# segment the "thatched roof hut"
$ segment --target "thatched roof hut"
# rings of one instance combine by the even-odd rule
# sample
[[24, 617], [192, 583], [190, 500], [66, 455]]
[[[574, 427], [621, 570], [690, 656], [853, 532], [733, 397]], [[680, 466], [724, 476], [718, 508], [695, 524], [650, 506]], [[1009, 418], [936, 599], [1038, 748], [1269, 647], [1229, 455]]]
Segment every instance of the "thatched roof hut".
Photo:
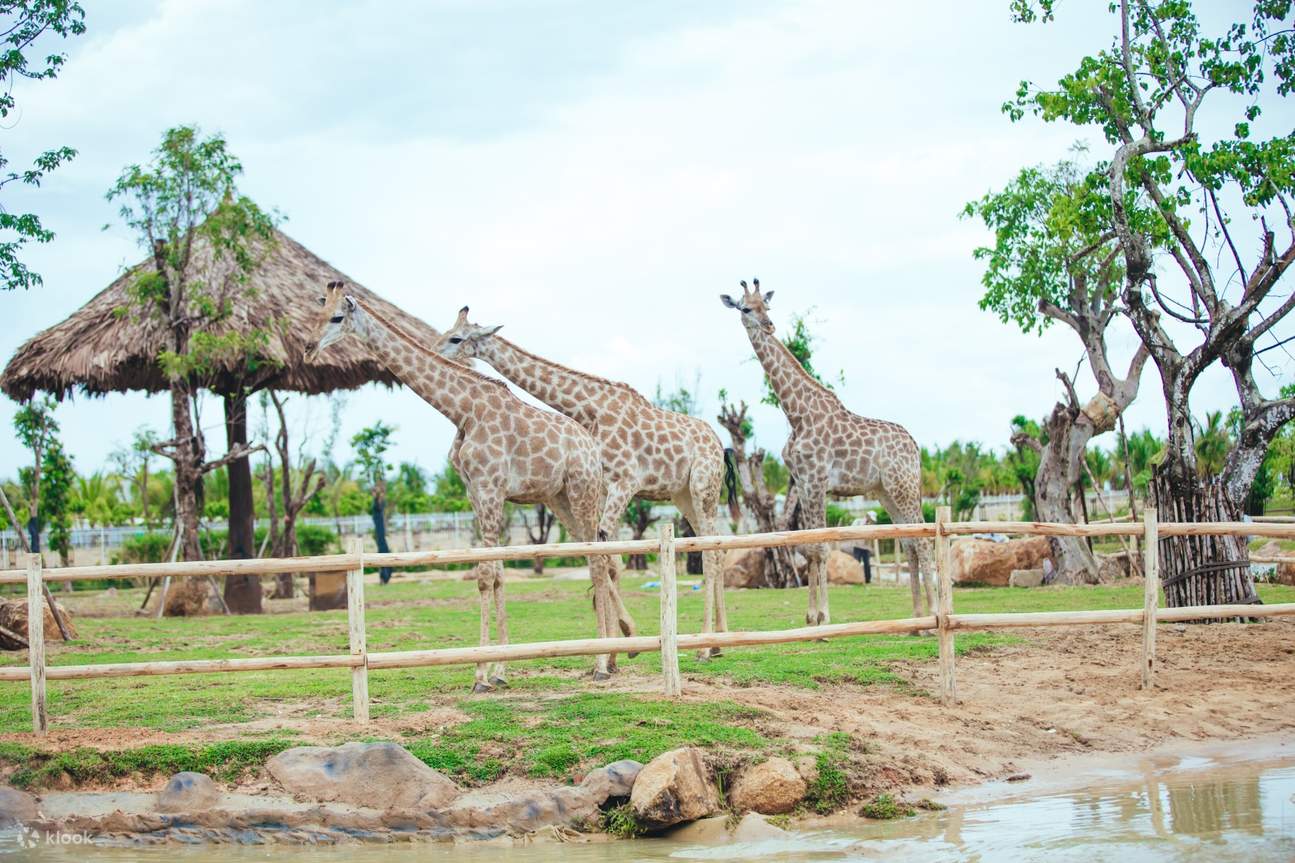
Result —
[[[361, 343], [345, 339], [311, 363], [303, 358], [304, 345], [316, 321], [317, 298], [328, 281], [340, 280], [379, 311], [412, 330], [426, 331], [426, 325], [354, 282], [287, 235], [276, 231], [277, 240], [251, 278], [252, 295], [235, 303], [232, 315], [213, 331], [268, 329], [271, 338], [262, 353], [272, 361], [259, 368], [252, 385], [315, 394], [354, 388], [370, 382], [396, 383], [390, 373], [367, 355]], [[38, 390], [61, 396], [77, 391], [92, 395], [131, 390], [159, 392], [167, 389], [167, 381], [156, 360], [165, 343], [164, 323], [155, 317], [124, 313], [131, 305], [127, 290], [141, 270], [152, 269], [151, 259], [132, 267], [64, 321], [36, 334], [19, 348], [0, 375], [0, 389], [16, 400], [26, 400]], [[249, 383], [246, 365], [237, 358], [216, 374], [209, 387], [216, 392], [233, 392]], [[195, 255], [206, 254], [205, 249], [195, 248]]]

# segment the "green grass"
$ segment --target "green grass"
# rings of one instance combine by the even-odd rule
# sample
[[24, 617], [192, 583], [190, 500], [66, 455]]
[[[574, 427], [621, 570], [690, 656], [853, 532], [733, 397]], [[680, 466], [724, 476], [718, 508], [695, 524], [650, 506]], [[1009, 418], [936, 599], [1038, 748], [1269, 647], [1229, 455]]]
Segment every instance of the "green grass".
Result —
[[[761, 731], [761, 715], [732, 701], [686, 702], [598, 691], [585, 676], [592, 659], [574, 656], [510, 664], [510, 691], [485, 697], [470, 696], [471, 668], [453, 667], [375, 671], [369, 676], [373, 716], [398, 720], [436, 707], [460, 710], [464, 720], [408, 733], [400, 741], [424, 761], [467, 784], [481, 784], [503, 774], [575, 778], [591, 766], [622, 758], [646, 759], [685, 743], [750, 757], [784, 744]], [[26, 784], [40, 786], [63, 772], [80, 782], [130, 773], [199, 769], [231, 776], [255, 766], [286, 744], [284, 731], [241, 726], [272, 713], [290, 719], [349, 718], [349, 673], [344, 669], [51, 681], [48, 707], [55, 729], [133, 728], [168, 733], [222, 726], [211, 734], [237, 742], [210, 746], [149, 747], [99, 755], [77, 750], [56, 757], [0, 748], [0, 763]], [[342, 653], [347, 649], [346, 613], [337, 611], [187, 619], [77, 616], [78, 641], [49, 644], [50, 665], [160, 660]], [[683, 655], [683, 671], [693, 678], [717, 678], [738, 686], [770, 683], [812, 690], [839, 684], [908, 687], [896, 664], [934, 662], [937, 642], [928, 637], [878, 635], [813, 643], [731, 649], [707, 663]], [[367, 628], [371, 652], [475, 645], [478, 627], [477, 586], [464, 581], [397, 582], [368, 588]], [[509, 624], [513, 643], [591, 637], [594, 633], [587, 583], [539, 580], [508, 583]], [[1017, 590], [963, 587], [955, 591], [955, 607], [960, 613], [1135, 608], [1141, 605], [1140, 585]], [[805, 591], [729, 591], [729, 627], [735, 631], [799, 627], [804, 619]], [[906, 588], [849, 586], [830, 588], [834, 622], [907, 617], [912, 613]], [[0, 734], [30, 730], [30, 696], [25, 683], [0, 684]], [[643, 635], [656, 633], [658, 593], [641, 587], [645, 577], [626, 575], [622, 594]], [[846, 742], [824, 740], [816, 801], [837, 800]], [[659, 671], [658, 654], [618, 658], [625, 678], [651, 685]], [[684, 585], [680, 597], [680, 630], [700, 630], [702, 594]], [[115, 604], [123, 610], [139, 605], [140, 591], [122, 589], [115, 598], [79, 591], [70, 603]], [[958, 651], [982, 650], [1020, 638], [1015, 635], [959, 634]], [[1268, 602], [1295, 602], [1295, 588], [1261, 584], [1260, 593]], [[0, 655], [0, 665], [20, 665], [25, 653]]]

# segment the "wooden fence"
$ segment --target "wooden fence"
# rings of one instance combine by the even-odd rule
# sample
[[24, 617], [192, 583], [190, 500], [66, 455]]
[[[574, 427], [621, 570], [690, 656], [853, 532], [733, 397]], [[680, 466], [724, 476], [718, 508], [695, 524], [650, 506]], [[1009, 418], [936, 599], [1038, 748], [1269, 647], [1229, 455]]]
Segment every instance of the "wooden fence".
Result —
[[[40, 555], [29, 555], [26, 574], [0, 575], [0, 583], [27, 583], [29, 609], [29, 665], [0, 668], [0, 681], [31, 681], [33, 730], [40, 735], [47, 731], [46, 680], [291, 669], [351, 668], [354, 719], [361, 724], [369, 720], [368, 674], [371, 669], [422, 667], [631, 652], [661, 652], [664, 694], [673, 697], [682, 693], [678, 651], [796, 642], [864, 635], [936, 631], [939, 648], [939, 690], [944, 704], [957, 700], [954, 648], [955, 632], [1023, 627], [1130, 623], [1143, 625], [1141, 686], [1150, 689], [1154, 681], [1156, 623], [1210, 618], [1295, 616], [1295, 603], [1264, 605], [1224, 605], [1159, 609], [1158, 538], [1176, 536], [1223, 535], [1295, 538], [1295, 523], [1157, 523], [1154, 511], [1147, 511], [1144, 523], [1063, 524], [1026, 522], [951, 522], [949, 507], [939, 507], [935, 523], [856, 526], [733, 536], [675, 537], [671, 523], [663, 523], [659, 539], [495, 547], [418, 552], [364, 553], [360, 537], [351, 538], [345, 554], [312, 557], [73, 567], [43, 572]], [[44, 651], [44, 589], [47, 582], [152, 577], [192, 577], [340, 571], [347, 572], [349, 650], [348, 654], [46, 666]], [[366, 649], [364, 567], [399, 567], [570, 556], [654, 553], [660, 556], [660, 635], [618, 637], [426, 650], [371, 653]], [[921, 617], [844, 623], [759, 632], [678, 633], [676, 555], [689, 552], [773, 547], [847, 541], [869, 542], [881, 538], [935, 539], [938, 588], [935, 614]], [[1143, 536], [1145, 590], [1143, 608], [1068, 612], [961, 614], [954, 613], [950, 554], [952, 537], [980, 533], [1086, 537]]]

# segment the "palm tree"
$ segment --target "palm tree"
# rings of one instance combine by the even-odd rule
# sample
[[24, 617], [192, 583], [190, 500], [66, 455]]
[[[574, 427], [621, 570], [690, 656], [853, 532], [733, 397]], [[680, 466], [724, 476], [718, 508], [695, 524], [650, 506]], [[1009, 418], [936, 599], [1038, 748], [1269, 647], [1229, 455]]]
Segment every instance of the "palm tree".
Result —
[[1210, 479], [1220, 474], [1225, 466], [1227, 455], [1231, 446], [1231, 437], [1224, 423], [1224, 416], [1221, 411], [1207, 412], [1205, 425], [1196, 424], [1196, 435], [1195, 448], [1197, 456], [1197, 469], [1200, 476], [1205, 479]]

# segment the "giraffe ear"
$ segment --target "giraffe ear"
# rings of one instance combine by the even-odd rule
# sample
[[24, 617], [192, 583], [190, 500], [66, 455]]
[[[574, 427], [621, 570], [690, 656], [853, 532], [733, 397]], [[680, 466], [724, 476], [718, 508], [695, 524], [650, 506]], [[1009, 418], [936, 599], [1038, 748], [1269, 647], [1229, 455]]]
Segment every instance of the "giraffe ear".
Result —
[[763, 301], [767, 306], [770, 302], [774, 294], [774, 291], [769, 291], [764, 294]]
[[347, 294], [344, 299], [348, 312], [354, 312], [357, 307], [357, 303], [353, 296]]
[[481, 337], [488, 337], [493, 335], [502, 329], [503, 324], [490, 327], [482, 328], [478, 334]]
[[465, 305], [459, 311], [456, 321], [456, 325], [467, 323], [469, 311], [469, 306]]
[[726, 294], [721, 294], [720, 299], [724, 306], [735, 309], [741, 309], [740, 305], [734, 301], [730, 295]]

